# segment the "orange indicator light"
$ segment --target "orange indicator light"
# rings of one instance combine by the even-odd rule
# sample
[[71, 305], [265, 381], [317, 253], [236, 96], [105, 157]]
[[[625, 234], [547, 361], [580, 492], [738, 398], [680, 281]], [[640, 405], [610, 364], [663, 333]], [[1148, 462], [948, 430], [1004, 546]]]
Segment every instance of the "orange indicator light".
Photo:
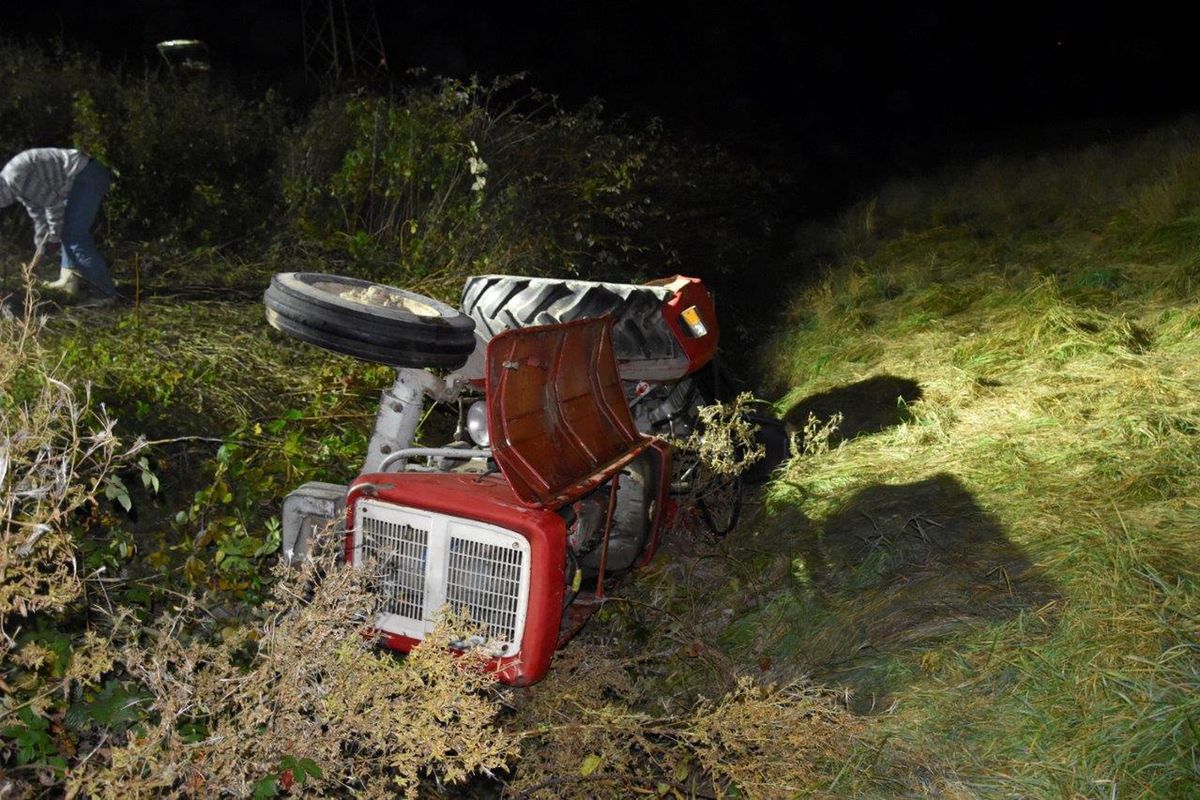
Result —
[[681, 317], [689, 332], [693, 338], [700, 338], [708, 334], [707, 328], [701, 318], [696, 306], [690, 306], [682, 312]]

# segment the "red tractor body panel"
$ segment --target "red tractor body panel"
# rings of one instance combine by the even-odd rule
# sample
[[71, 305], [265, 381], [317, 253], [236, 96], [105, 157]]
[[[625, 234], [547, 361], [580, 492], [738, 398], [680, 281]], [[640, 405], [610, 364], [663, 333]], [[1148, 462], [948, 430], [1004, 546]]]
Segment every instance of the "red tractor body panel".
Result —
[[[348, 563], [354, 563], [356, 504], [366, 497], [398, 506], [418, 509], [461, 519], [475, 520], [512, 531], [527, 540], [530, 546], [529, 606], [519, 652], [512, 656], [492, 659], [491, 667], [500, 681], [522, 687], [540, 680], [547, 671], [557, 643], [563, 604], [566, 555], [566, 532], [563, 519], [551, 510], [530, 508], [515, 495], [508, 483], [499, 476], [435, 473], [378, 473], [361, 476], [351, 484], [348, 496], [346, 554]], [[418, 639], [381, 632], [384, 643], [391, 648], [405, 652], [420, 643]]]
[[649, 446], [653, 439], [637, 431], [624, 396], [613, 353], [609, 317], [552, 325], [507, 330], [490, 339], [487, 351], [487, 384], [488, 426], [494, 457], [519, 499], [530, 507], [558, 508], [600, 485]]
[[[716, 355], [719, 339], [719, 330], [714, 303], [711, 295], [700, 279], [677, 275], [672, 278], [652, 281], [646, 285], [664, 286], [673, 290], [674, 294], [664, 303], [663, 314], [668, 326], [690, 361], [685, 374], [691, 374], [712, 360]], [[694, 308], [703, 329], [703, 334], [689, 326], [683, 316], [685, 311]]]
[[[492, 456], [501, 474], [434, 472], [369, 473], [351, 483], [347, 499], [346, 561], [356, 564], [372, 559], [360, 553], [355, 527], [360, 505], [366, 498], [404, 513], [433, 514], [445, 519], [484, 524], [521, 538], [528, 544], [528, 584], [524, 602], [524, 623], [515, 653], [502, 652], [490, 659], [490, 667], [499, 681], [523, 687], [544, 678], [561, 637], [566, 588], [568, 528], [558, 510], [598, 489], [648, 448], [655, 451], [661, 473], [652, 514], [650, 536], [637, 563], [645, 564], [655, 553], [660, 532], [672, 512], [668, 495], [671, 451], [666, 443], [638, 431], [626, 400], [613, 349], [610, 317], [506, 330], [489, 340], [486, 353], [486, 399]], [[678, 278], [668, 286], [676, 292], [662, 313], [694, 366], [710, 360], [716, 337], [711, 297], [697, 280]], [[406, 653], [421, 642], [421, 630], [392, 625], [386, 613], [380, 617], [378, 633], [386, 646]], [[411, 540], [386, 549], [391, 558], [408, 558], [405, 567], [425, 581], [438, 573], [429, 563], [396, 553], [411, 552]], [[436, 610], [429, 607], [439, 595], [433, 595], [420, 613], [432, 620]], [[696, 336], [696, 319], [711, 327]], [[592, 598], [603, 596], [601, 576]]]

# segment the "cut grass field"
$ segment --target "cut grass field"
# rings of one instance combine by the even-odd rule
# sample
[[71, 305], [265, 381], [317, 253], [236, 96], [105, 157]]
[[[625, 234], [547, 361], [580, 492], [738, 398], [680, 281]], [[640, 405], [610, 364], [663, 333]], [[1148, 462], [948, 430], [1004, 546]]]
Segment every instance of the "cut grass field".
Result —
[[798, 457], [772, 486], [759, 522], [720, 546], [735, 574], [691, 612], [738, 665], [780, 680], [800, 674], [852, 691], [851, 706], [873, 721], [830, 788], [846, 796], [912, 793], [951, 797], [1200, 797], [1200, 281], [1200, 126], [1186, 123], [1126, 144], [1025, 161], [998, 161], [926, 184], [885, 187], [874, 200], [844, 216], [829, 238], [842, 252], [823, 279], [798, 294], [765, 353], [766, 371], [786, 393], [777, 405], [795, 424], [840, 410], [847, 436], [827, 451]]

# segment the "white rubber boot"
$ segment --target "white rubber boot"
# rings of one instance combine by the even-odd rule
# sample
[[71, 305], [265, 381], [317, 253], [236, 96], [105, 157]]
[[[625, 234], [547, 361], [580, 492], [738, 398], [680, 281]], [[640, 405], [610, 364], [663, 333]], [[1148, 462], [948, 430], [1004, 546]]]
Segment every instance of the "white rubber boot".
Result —
[[43, 288], [58, 291], [69, 297], [73, 297], [78, 294], [79, 288], [79, 275], [74, 271], [66, 267], [60, 267], [60, 274], [57, 280], [52, 282], [43, 282]]

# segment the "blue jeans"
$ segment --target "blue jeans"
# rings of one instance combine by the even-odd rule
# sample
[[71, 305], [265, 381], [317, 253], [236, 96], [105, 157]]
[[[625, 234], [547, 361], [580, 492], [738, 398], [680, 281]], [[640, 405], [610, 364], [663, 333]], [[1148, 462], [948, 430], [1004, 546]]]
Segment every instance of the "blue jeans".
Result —
[[98, 250], [90, 230], [97, 214], [103, 197], [111, 184], [111, 175], [107, 168], [97, 160], [92, 159], [76, 177], [66, 201], [61, 234], [62, 243], [61, 256], [61, 265], [79, 273], [100, 296], [111, 296], [116, 294], [115, 286], [110, 276], [107, 263]]

